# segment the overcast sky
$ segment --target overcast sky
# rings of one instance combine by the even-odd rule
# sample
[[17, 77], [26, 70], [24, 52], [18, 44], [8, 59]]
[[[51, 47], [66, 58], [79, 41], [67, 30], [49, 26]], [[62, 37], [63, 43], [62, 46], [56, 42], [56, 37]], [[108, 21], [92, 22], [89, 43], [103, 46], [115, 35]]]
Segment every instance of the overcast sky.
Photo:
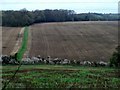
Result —
[[26, 8], [28, 10], [33, 10], [40, 9], [38, 10], [51, 9], [67, 9], [76, 11], [78, 13], [92, 12], [103, 13], [118, 13], [118, 1], [120, 0], [0, 0], [0, 10], [21, 10], [19, 9]]

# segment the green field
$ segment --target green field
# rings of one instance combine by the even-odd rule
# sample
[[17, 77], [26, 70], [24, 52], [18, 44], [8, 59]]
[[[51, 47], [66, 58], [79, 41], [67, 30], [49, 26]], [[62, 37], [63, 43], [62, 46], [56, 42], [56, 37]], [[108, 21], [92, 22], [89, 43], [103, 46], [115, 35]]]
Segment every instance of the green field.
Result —
[[[14, 79], [11, 81], [7, 87], [10, 88], [69, 88], [67, 89], [72, 88], [120, 88], [120, 75], [119, 73], [120, 69], [111, 68], [105, 67], [106, 68], [100, 67], [82, 67], [78, 66], [60, 65], [22, 65], [19, 71], [16, 75]], [[3, 85], [11, 78], [15, 71], [18, 66], [3, 66], [3, 72], [2, 76], [3, 80]]]

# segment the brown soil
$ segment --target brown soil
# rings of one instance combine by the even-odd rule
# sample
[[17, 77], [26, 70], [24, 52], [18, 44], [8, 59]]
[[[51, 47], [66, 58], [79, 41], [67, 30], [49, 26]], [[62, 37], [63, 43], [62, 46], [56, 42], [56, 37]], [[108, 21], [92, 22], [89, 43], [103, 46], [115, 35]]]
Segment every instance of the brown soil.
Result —
[[37, 24], [30, 26], [31, 30], [31, 46], [29, 54], [31, 57], [34, 56], [41, 55], [41, 57], [45, 57], [50, 56], [53, 58], [57, 58], [56, 57], [60, 58], [64, 58], [80, 60], [98, 61], [99, 60], [104, 61], [108, 61], [115, 49], [118, 43], [118, 23], [116, 22], [98, 21], [94, 22], [94, 21], [92, 22], [70, 22], [64, 23], [66, 22], [60, 23], [51, 23]]
[[20, 32], [21, 28], [11, 27], [2, 27], [2, 54], [5, 55], [10, 55], [12, 51], [13, 50], [15, 45], [17, 41], [18, 33]]

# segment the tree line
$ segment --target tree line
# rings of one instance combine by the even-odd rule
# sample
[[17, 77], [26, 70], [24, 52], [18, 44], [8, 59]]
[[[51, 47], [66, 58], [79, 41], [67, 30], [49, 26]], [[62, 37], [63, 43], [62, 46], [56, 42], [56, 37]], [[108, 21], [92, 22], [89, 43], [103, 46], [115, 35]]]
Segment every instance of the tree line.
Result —
[[76, 12], [72, 10], [65, 10], [61, 9], [49, 10], [51, 9], [41, 10], [29, 11], [25, 9], [21, 9], [23, 10], [15, 11], [12, 10], [2, 11], [2, 26], [15, 26], [13, 27], [22, 26], [26, 26], [36, 23], [52, 22], [59, 22], [74, 21], [112, 21], [119, 20], [118, 14], [109, 14], [93, 13], [84, 13], [76, 14]]

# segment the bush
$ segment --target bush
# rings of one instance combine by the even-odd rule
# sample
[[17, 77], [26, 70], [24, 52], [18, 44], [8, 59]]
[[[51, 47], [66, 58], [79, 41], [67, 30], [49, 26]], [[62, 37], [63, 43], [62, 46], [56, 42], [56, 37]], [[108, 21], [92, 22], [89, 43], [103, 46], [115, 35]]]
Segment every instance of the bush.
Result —
[[120, 47], [119, 45], [116, 49], [116, 53], [115, 51], [110, 59], [110, 67], [114, 67], [112, 66], [116, 67], [120, 67]]
[[2, 56], [2, 64], [9, 64], [10, 58], [9, 56]]

